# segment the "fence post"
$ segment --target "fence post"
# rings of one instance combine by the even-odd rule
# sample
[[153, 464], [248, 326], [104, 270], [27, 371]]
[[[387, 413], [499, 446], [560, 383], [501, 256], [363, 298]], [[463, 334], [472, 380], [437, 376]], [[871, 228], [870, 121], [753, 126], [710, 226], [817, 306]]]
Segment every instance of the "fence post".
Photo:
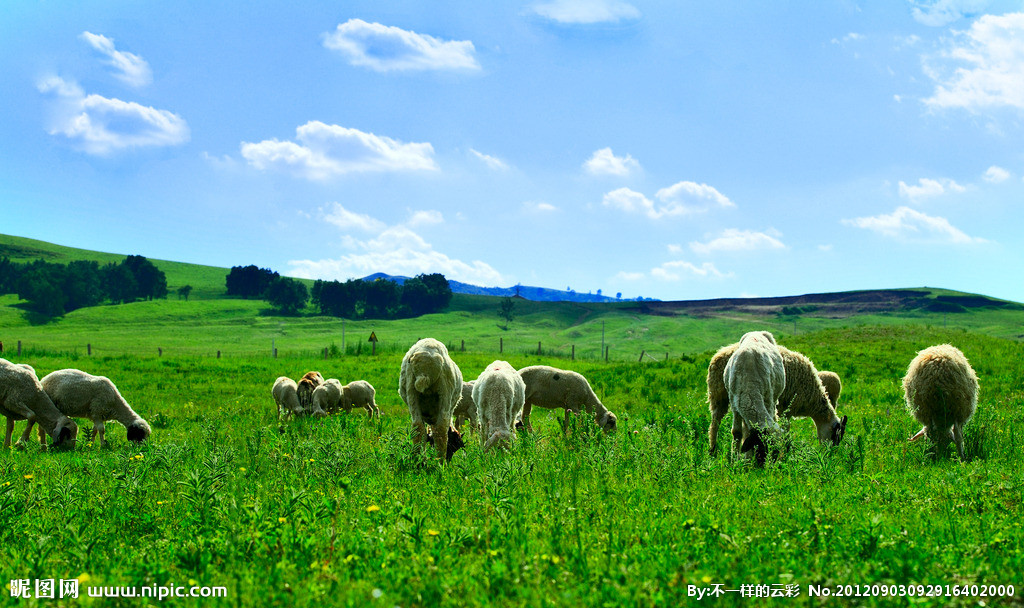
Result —
[[17, 346], [17, 355], [20, 357], [22, 353], [22, 341], [18, 339]]
[[541, 343], [542, 342], [538, 341], [538, 347], [537, 352], [538, 356], [540, 356], [542, 351], [541, 350]]
[[374, 355], [375, 357], [376, 351], [376, 341], [372, 341], [374, 342], [371, 342], [372, 346], [372, 350], [371, 355]]
[[574, 361], [575, 359], [575, 346], [573, 343], [572, 347], [571, 356], [571, 360]]
[[162, 357], [162, 348], [158, 347], [158, 356]]
[[669, 354], [670, 353], [666, 352], [665, 359], [665, 361], [668, 361], [669, 359]]
[[465, 342], [463, 338], [461, 341], [461, 352], [465, 352]]
[[87, 355], [91, 356], [91, 343], [88, 343], [87, 346]]
[[221, 352], [219, 349], [217, 352], [217, 359], [220, 359], [221, 357]]
[[328, 358], [328, 347], [325, 347], [323, 353], [324, 351], [324, 359], [327, 360]]
[[608, 362], [609, 358], [610, 345], [605, 347], [605, 362]]
[[643, 358], [645, 354], [645, 350], [642, 350], [639, 360], [641, 363], [643, 360]]
[[[499, 353], [503, 353], [503, 337], [499, 337]], [[20, 351], [20, 341], [19, 343], [19, 353]]]

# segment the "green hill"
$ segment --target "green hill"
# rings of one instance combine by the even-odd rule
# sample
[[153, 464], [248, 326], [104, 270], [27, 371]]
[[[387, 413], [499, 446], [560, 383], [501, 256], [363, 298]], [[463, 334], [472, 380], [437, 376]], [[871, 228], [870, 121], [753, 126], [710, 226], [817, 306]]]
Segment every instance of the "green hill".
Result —
[[[228, 269], [162, 260], [152, 260], [167, 276], [171, 296], [166, 300], [80, 309], [48, 322], [35, 324], [13, 295], [0, 296], [0, 342], [48, 351], [73, 352], [124, 353], [147, 355], [162, 349], [166, 354], [215, 355], [218, 350], [225, 356], [269, 353], [274, 346], [281, 354], [331, 351], [363, 352], [371, 347], [366, 341], [372, 331], [379, 337], [378, 351], [402, 351], [420, 337], [431, 336], [472, 352], [535, 353], [567, 357], [599, 359], [607, 346], [609, 359], [660, 359], [703, 352], [733, 340], [748, 329], [765, 328], [784, 336], [845, 327], [911, 325], [958, 328], [1002, 338], [1020, 339], [1024, 330], [1024, 306], [983, 296], [933, 288], [876, 290], [773, 298], [693, 301], [588, 303], [515, 300], [515, 319], [507, 331], [497, 314], [501, 297], [455, 294], [447, 312], [412, 319], [347, 321], [316, 315], [311, 309], [299, 317], [275, 316], [266, 303], [226, 297], [224, 282]], [[121, 261], [125, 255], [82, 250], [25, 238], [0, 235], [0, 255], [21, 262], [40, 258], [53, 262], [93, 260], [103, 263]], [[173, 293], [185, 283], [194, 287], [190, 301], [179, 301]]]

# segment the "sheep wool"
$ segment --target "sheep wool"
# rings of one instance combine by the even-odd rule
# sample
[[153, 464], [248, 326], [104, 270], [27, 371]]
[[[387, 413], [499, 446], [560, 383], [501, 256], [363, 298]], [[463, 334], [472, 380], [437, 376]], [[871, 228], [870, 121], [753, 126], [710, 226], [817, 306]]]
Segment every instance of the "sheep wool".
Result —
[[835, 409], [837, 405], [842, 389], [842, 385], [840, 377], [836, 373], [829, 371], [819, 371], [818, 376], [826, 390], [832, 408]]
[[304, 410], [311, 409], [312, 403], [312, 392], [325, 381], [323, 376], [317, 371], [309, 371], [302, 377], [298, 383], [297, 390], [297, 395], [300, 405]]
[[515, 436], [515, 421], [522, 415], [525, 399], [525, 381], [508, 362], [497, 360], [492, 363], [480, 374], [472, 390], [472, 401], [477, 404], [477, 423], [479, 428], [484, 451], [488, 451], [495, 446], [509, 448]]
[[924, 427], [915, 436], [911, 437], [912, 441], [925, 434], [933, 441], [940, 453], [944, 453], [951, 440], [955, 442], [960, 459], [966, 459], [963, 444], [963, 428], [976, 412], [979, 387], [977, 376], [964, 354], [952, 345], [945, 344], [929, 347], [919, 352], [910, 364], [903, 381], [907, 411]]
[[303, 411], [298, 399], [296, 382], [290, 378], [285, 376], [281, 376], [276, 379], [272, 388], [272, 394], [276, 404], [279, 418], [288, 418], [301, 415]]
[[768, 452], [762, 435], [777, 435], [781, 431], [776, 421], [776, 405], [786, 386], [786, 374], [783, 359], [773, 335], [768, 331], [745, 333], [725, 368], [725, 382], [729, 397], [729, 402], [734, 418], [742, 421], [744, 436], [741, 452], [753, 451], [758, 465], [763, 465]]
[[312, 404], [314, 408], [327, 413], [332, 413], [343, 406], [343, 389], [339, 380], [333, 379], [327, 379], [321, 384], [315, 388], [312, 394]]
[[[424, 338], [413, 345], [404, 356], [399, 377], [399, 394], [408, 407], [412, 425], [412, 438], [414, 443], [425, 443], [431, 436], [439, 459], [443, 462], [449, 459], [448, 446], [450, 429], [454, 432], [451, 423], [454, 411], [461, 397], [463, 381], [461, 370], [451, 358], [444, 344], [432, 338]], [[427, 425], [431, 429], [428, 435]]]
[[134, 442], [144, 442], [152, 432], [148, 422], [136, 413], [120, 393], [112, 381], [103, 376], [94, 376], [83, 371], [75, 369], [62, 369], [50, 373], [41, 380], [41, 385], [53, 402], [57, 409], [67, 416], [90, 419], [101, 446], [105, 444], [105, 422], [109, 420], [117, 421], [125, 427], [128, 440]]
[[359, 407], [365, 409], [371, 418], [375, 415], [380, 416], [380, 410], [375, 401], [375, 389], [369, 382], [362, 380], [356, 380], [342, 387], [342, 397], [341, 401], [342, 407], [348, 411], [354, 408]]
[[523, 367], [519, 372], [526, 385], [525, 403], [521, 420], [528, 430], [533, 430], [530, 420], [530, 414], [534, 405], [551, 409], [564, 409], [563, 431], [567, 431], [570, 411], [577, 414], [583, 409], [589, 414], [594, 414], [596, 423], [607, 432], [617, 430], [617, 416], [606, 408], [596, 395], [585, 377], [576, 372], [543, 365]]
[[454, 422], [455, 428], [461, 431], [463, 422], [468, 421], [471, 428], [475, 431], [477, 430], [477, 407], [472, 395], [473, 388], [475, 385], [475, 381], [464, 381], [461, 393], [461, 398], [454, 412]]
[[50, 435], [54, 447], [72, 446], [77, 435], [78, 429], [77, 424], [59, 411], [45, 391], [31, 366], [24, 364], [15, 364], [0, 357], [0, 414], [6, 417], [6, 433], [4, 443], [5, 448], [10, 447], [15, 420], [28, 420], [29, 424], [21, 438], [24, 442], [29, 440], [32, 424], [38, 422], [41, 430]]

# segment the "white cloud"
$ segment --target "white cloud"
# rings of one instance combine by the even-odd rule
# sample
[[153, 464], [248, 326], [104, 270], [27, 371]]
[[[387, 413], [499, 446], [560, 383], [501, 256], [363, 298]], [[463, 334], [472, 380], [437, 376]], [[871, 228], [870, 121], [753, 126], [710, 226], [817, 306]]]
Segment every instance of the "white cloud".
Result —
[[1007, 170], [997, 166], [991, 166], [983, 175], [983, 179], [988, 182], [993, 183], [999, 183], [1005, 181], [1010, 178], [1010, 174]]
[[856, 32], [851, 32], [841, 38], [833, 38], [831, 41], [832, 44], [837, 44], [853, 42], [858, 42], [864, 39], [864, 35]]
[[873, 231], [881, 235], [907, 242], [926, 242], [944, 244], [966, 244], [988, 242], [984, 239], [971, 237], [953, 226], [946, 218], [930, 216], [902, 205], [891, 214], [842, 220], [843, 224]]
[[637, 281], [642, 280], [646, 277], [645, 273], [641, 272], [633, 272], [621, 271], [614, 276], [612, 280]]
[[912, 1], [912, 13], [915, 20], [924, 25], [935, 27], [945, 26], [966, 16], [970, 16], [983, 10], [988, 0], [948, 0]]
[[81, 34], [80, 38], [96, 50], [108, 58], [107, 64], [116, 69], [115, 77], [132, 87], [140, 87], [152, 83], [152, 73], [148, 63], [137, 55], [124, 51], [119, 51], [115, 48], [113, 39], [86, 31]]
[[260, 170], [282, 170], [308, 179], [321, 180], [352, 173], [386, 171], [431, 171], [439, 169], [433, 158], [433, 147], [428, 143], [406, 143], [387, 137], [312, 120], [296, 129], [296, 141], [265, 140], [259, 143], [241, 142], [241, 153], [251, 165]]
[[471, 41], [447, 41], [431, 36], [377, 23], [369, 23], [359, 19], [352, 19], [337, 26], [334, 32], [324, 34], [323, 46], [344, 55], [352, 65], [369, 68], [379, 72], [414, 70], [479, 70], [480, 66], [475, 57], [475, 47]]
[[179, 145], [191, 139], [186, 120], [171, 112], [94, 94], [86, 95], [78, 85], [53, 75], [41, 81], [38, 85], [39, 92], [54, 96], [53, 116], [48, 132], [52, 135], [63, 135], [89, 154], [106, 155], [125, 149]]
[[1000, 16], [985, 15], [975, 21], [967, 32], [957, 32], [950, 45], [937, 57], [925, 57], [924, 71], [936, 84], [933, 95], [923, 101], [934, 108], [963, 108], [974, 111], [990, 108], [1008, 107], [1024, 109], [1024, 13], [1013, 13]]
[[681, 181], [669, 187], [660, 189], [654, 196], [658, 201], [657, 205], [643, 194], [625, 187], [604, 194], [603, 206], [619, 209], [628, 213], [641, 213], [652, 219], [659, 219], [663, 217], [672, 217], [705, 212], [713, 208], [732, 208], [736, 205], [716, 189], [710, 186], [687, 181]]
[[500, 159], [480, 152], [471, 148], [470, 151], [474, 156], [486, 164], [491, 170], [506, 170], [509, 168], [506, 162]]
[[[362, 277], [377, 272], [395, 275], [414, 276], [418, 274], [440, 272], [447, 278], [480, 285], [498, 285], [506, 282], [504, 277], [491, 266], [482, 261], [463, 262], [438, 251], [412, 228], [418, 225], [440, 223], [444, 219], [438, 211], [417, 211], [412, 213], [407, 223], [390, 226], [371, 216], [352, 212], [334, 202], [327, 210], [321, 209], [321, 218], [343, 229], [341, 244], [353, 251], [336, 259], [307, 260], [293, 260], [288, 262], [290, 267], [289, 276], [312, 279], [339, 280]], [[351, 234], [353, 231], [371, 234], [369, 238]]]
[[676, 244], [669, 244], [667, 247], [668, 251], [673, 254], [681, 254], [683, 251], [683, 246]]
[[702, 255], [709, 255], [716, 252], [736, 252], [766, 249], [782, 249], [786, 247], [776, 236], [782, 236], [773, 230], [774, 235], [764, 232], [758, 232], [747, 230], [727, 229], [719, 236], [705, 243], [697, 242], [690, 242], [690, 248], [695, 252]]
[[624, 157], [616, 157], [609, 146], [595, 151], [591, 157], [586, 161], [583, 166], [586, 171], [593, 175], [608, 175], [622, 177], [628, 176], [634, 171], [638, 171], [640, 168], [639, 162], [634, 159], [628, 154]]
[[931, 198], [942, 195], [946, 193], [962, 193], [967, 189], [951, 179], [943, 178], [937, 180], [925, 178], [920, 178], [918, 185], [909, 185], [900, 180], [898, 187], [900, 196], [908, 199], [914, 202], [919, 202], [924, 199]]
[[550, 204], [542, 201], [525, 201], [523, 204], [527, 211], [537, 213], [549, 213], [559, 210], [556, 206]]
[[564, 25], [588, 25], [600, 23], [615, 23], [626, 20], [634, 20], [640, 17], [640, 11], [630, 4], [619, 0], [552, 0], [547, 2], [540, 2], [532, 6], [533, 12], [540, 16]]
[[723, 273], [716, 268], [712, 263], [706, 262], [699, 266], [686, 261], [679, 260], [665, 263], [658, 267], [652, 269], [650, 273], [653, 278], [666, 281], [679, 281], [685, 277], [708, 278], [726, 278], [732, 275]]

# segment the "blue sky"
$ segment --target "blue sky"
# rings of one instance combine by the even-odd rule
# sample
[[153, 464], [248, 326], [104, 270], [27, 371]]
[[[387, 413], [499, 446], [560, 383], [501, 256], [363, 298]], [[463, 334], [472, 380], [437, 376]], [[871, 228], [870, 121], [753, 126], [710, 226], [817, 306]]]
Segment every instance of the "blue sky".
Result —
[[1024, 4], [962, 0], [867, 2], [651, 2], [615, 0], [545, 0], [517, 2], [42, 2], [14, 0], [0, 10], [0, 232], [85, 248], [223, 266], [255, 264], [295, 276], [341, 280], [377, 272], [411, 275], [428, 271], [480, 285], [524, 284], [664, 299], [765, 296], [872, 288], [938, 286], [1024, 301], [1024, 220]]

